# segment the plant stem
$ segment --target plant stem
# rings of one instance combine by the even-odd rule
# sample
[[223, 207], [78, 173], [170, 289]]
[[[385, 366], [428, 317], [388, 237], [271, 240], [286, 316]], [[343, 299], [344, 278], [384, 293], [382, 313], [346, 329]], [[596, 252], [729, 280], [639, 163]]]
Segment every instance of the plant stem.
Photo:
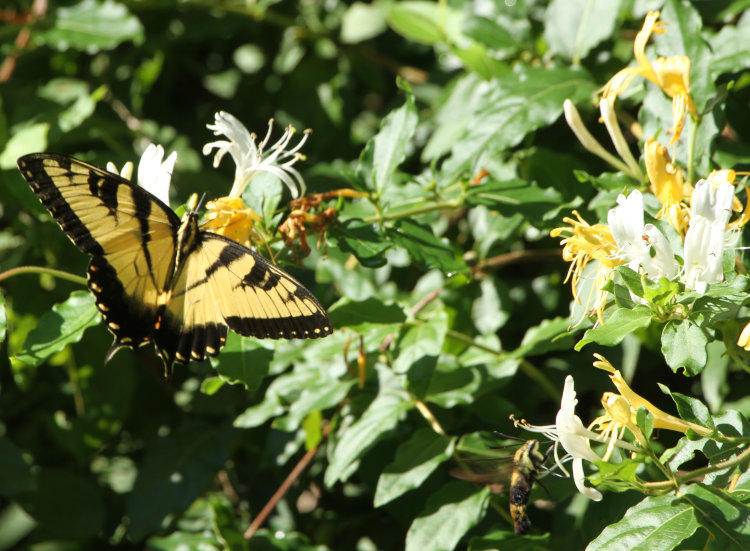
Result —
[[88, 281], [85, 278], [62, 271], [49, 268], [34, 266], [23, 266], [11, 269], [4, 272], [0, 273], [0, 282], [13, 276], [27, 273], [46, 274], [86, 286]]
[[462, 202], [454, 199], [449, 201], [440, 201], [411, 208], [385, 214], [380, 213], [376, 216], [365, 219], [364, 222], [369, 223], [382, 223], [388, 221], [411, 217], [439, 210], [454, 209], [460, 207]]
[[661, 493], [669, 491], [682, 484], [702, 477], [708, 474], [736, 466], [750, 458], [750, 446], [741, 453], [731, 459], [688, 472], [679, 476], [674, 477], [674, 480], [669, 481], [649, 482], [644, 484], [646, 489], [654, 491], [654, 493]]

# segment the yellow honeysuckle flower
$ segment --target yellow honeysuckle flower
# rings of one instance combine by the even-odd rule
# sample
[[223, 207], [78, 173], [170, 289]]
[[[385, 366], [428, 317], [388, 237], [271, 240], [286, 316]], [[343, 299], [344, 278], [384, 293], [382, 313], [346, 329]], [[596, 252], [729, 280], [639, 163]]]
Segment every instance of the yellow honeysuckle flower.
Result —
[[[596, 312], [599, 323], [603, 323], [602, 314], [608, 294], [602, 287], [613, 277], [613, 268], [626, 263], [617, 257], [618, 248], [609, 227], [603, 224], [589, 225], [580, 215], [577, 211], [572, 211], [578, 220], [567, 217], [562, 220], [570, 226], [553, 229], [549, 234], [554, 238], [564, 235], [561, 244], [563, 248], [563, 259], [571, 263], [565, 282], [571, 280], [573, 297], [578, 303], [583, 304], [587, 314]], [[592, 260], [597, 260], [599, 264], [595, 284], [595, 296], [589, 295], [583, 303], [579, 296], [579, 283], [581, 275], [587, 263]]]
[[688, 113], [697, 118], [697, 110], [689, 93], [690, 83], [689, 75], [690, 71], [690, 59], [685, 56], [658, 57], [652, 64], [645, 54], [645, 48], [651, 34], [662, 34], [666, 32], [663, 27], [664, 23], [658, 20], [659, 16], [659, 11], [648, 12], [641, 31], [637, 34], [634, 44], [634, 56], [638, 64], [636, 67], [627, 67], [616, 73], [601, 90], [603, 100], [614, 102], [615, 98], [626, 90], [634, 78], [640, 75], [659, 86], [673, 101], [673, 126], [671, 130], [672, 137], [669, 146], [679, 139], [683, 128], [685, 115]]
[[610, 392], [605, 392], [602, 397], [601, 402], [606, 413], [594, 420], [588, 428], [594, 431], [594, 427], [598, 427], [601, 433], [608, 441], [608, 446], [602, 458], [604, 461], [608, 461], [617, 442], [621, 440], [625, 429], [629, 430], [633, 435], [640, 446], [646, 448], [648, 445], [645, 435], [635, 423], [630, 404], [623, 396]]
[[683, 237], [686, 231], [689, 219], [689, 209], [683, 204], [683, 200], [692, 193], [692, 186], [684, 183], [682, 171], [672, 163], [667, 148], [654, 139], [650, 137], [646, 142], [644, 150], [645, 163], [652, 192], [661, 203], [662, 207], [656, 217], [666, 219]]
[[207, 203], [206, 207], [207, 211], [206, 220], [202, 227], [217, 234], [222, 235], [250, 247], [254, 243], [264, 243], [263, 235], [255, 228], [255, 223], [261, 220], [260, 215], [244, 204], [240, 197], [223, 197]]
[[738, 339], [737, 344], [739, 347], [743, 348], [748, 351], [750, 351], [750, 322], [744, 328], [741, 333]]
[[609, 361], [599, 354], [594, 354], [598, 361], [593, 362], [593, 365], [610, 373], [610, 378], [620, 394], [629, 405], [630, 409], [630, 419], [633, 424], [635, 423], [635, 414], [640, 407], [644, 407], [653, 415], [654, 421], [654, 428], [664, 429], [677, 431], [685, 433], [690, 429], [699, 434], [704, 435], [710, 434], [711, 430], [696, 424], [681, 419], [671, 415], [659, 409], [647, 400], [636, 393], [628, 386], [620, 372], [613, 367]]

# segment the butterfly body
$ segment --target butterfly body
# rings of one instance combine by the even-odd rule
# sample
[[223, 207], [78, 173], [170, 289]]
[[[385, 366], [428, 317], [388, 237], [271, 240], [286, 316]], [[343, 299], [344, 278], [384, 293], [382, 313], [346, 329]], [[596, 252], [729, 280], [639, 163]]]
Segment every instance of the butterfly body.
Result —
[[154, 196], [121, 177], [75, 159], [58, 155], [38, 153], [24, 156], [18, 160], [19, 169], [43, 204], [78, 248], [92, 257], [88, 269], [88, 286], [109, 329], [115, 337], [107, 359], [123, 346], [138, 348], [152, 341], [167, 366], [217, 355], [225, 343], [229, 328], [242, 335], [260, 338], [318, 338], [332, 333], [331, 323], [324, 309], [310, 292], [293, 278], [252, 250], [232, 240], [200, 229], [197, 212], [188, 212], [181, 220], [170, 208]]

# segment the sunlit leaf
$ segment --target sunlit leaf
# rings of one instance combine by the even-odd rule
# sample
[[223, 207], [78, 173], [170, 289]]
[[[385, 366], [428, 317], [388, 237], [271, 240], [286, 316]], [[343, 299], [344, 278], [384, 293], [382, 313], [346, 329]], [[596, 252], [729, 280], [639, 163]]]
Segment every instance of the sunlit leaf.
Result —
[[26, 364], [37, 366], [54, 353], [58, 352], [71, 343], [78, 342], [86, 329], [99, 323], [100, 315], [95, 305], [93, 296], [85, 291], [76, 291], [64, 302], [53, 306], [51, 311], [43, 316], [34, 330], [29, 334], [22, 351], [14, 355], [16, 359]]
[[459, 481], [453, 481], [445, 484], [434, 494], [428, 500], [425, 508], [418, 515], [407, 532], [405, 550], [410, 551], [422, 550], [427, 551], [452, 550], [466, 532], [472, 527], [478, 523], [487, 504], [489, 496], [489, 489], [485, 487], [479, 491], [473, 484]]

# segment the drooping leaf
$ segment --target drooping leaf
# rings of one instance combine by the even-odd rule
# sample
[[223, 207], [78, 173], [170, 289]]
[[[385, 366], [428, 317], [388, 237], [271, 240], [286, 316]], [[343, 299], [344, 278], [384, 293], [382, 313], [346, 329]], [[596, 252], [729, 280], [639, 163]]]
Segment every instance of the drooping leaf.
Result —
[[341, 432], [338, 442], [333, 451], [325, 474], [325, 484], [330, 487], [338, 480], [346, 480], [351, 473], [350, 469], [353, 463], [380, 439], [395, 427], [399, 420], [409, 408], [410, 404], [404, 401], [403, 397], [389, 393], [383, 393], [376, 398], [358, 420]]
[[545, 14], [545, 37], [553, 52], [566, 58], [577, 62], [586, 57], [593, 48], [603, 41], [611, 37], [614, 30], [620, 5], [620, 1], [599, 2], [595, 0], [553, 0]]
[[[100, 490], [88, 477], [72, 472], [58, 469], [44, 468], [35, 477], [35, 489], [26, 493], [17, 495], [16, 498], [25, 510], [41, 525], [59, 537], [72, 538], [92, 538], [102, 529], [105, 518], [104, 502]], [[75, 496], [75, 500], [71, 500], [71, 496]]]
[[390, 245], [373, 225], [357, 219], [351, 219], [339, 224], [334, 224], [329, 227], [328, 239], [338, 244], [340, 249], [354, 254], [362, 265], [373, 268], [386, 264], [385, 253]]
[[355, 330], [365, 324], [398, 324], [406, 321], [406, 315], [402, 307], [394, 303], [389, 304], [376, 297], [372, 297], [362, 301], [356, 301], [346, 298], [341, 299], [327, 311], [335, 328], [349, 327]]
[[0, 437], [0, 494], [7, 495], [11, 495], [32, 490], [35, 486], [35, 480], [31, 472], [30, 466], [24, 458], [20, 451], [10, 440], [5, 437]]
[[35, 39], [61, 51], [72, 48], [91, 53], [101, 50], [109, 50], [126, 41], [141, 42], [144, 36], [143, 25], [124, 5], [111, 0], [84, 0], [73, 6], [58, 8], [55, 15], [54, 26], [50, 29], [40, 31], [34, 34]]
[[413, 522], [407, 533], [405, 550], [410, 551], [448, 551], [453, 550], [464, 534], [472, 527], [478, 523], [487, 505], [489, 494], [489, 488], [478, 489], [475, 485], [460, 481], [453, 481], [444, 485], [428, 499], [426, 506]]
[[26, 364], [37, 366], [54, 353], [58, 352], [70, 343], [79, 342], [86, 329], [99, 323], [100, 317], [92, 295], [85, 291], [74, 291], [65, 302], [53, 306], [51, 311], [42, 316], [36, 328], [30, 332], [22, 350], [15, 355], [16, 359]]
[[676, 548], [680, 543], [691, 536], [699, 526], [694, 509], [687, 504], [676, 500], [673, 495], [646, 497], [639, 503], [628, 510], [622, 520], [609, 526], [587, 546], [586, 551], [669, 551]]
[[695, 518], [713, 537], [707, 548], [714, 551], [724, 550], [743, 551], [750, 548], [750, 506], [723, 490], [697, 483], [689, 485], [681, 496], [680, 501], [689, 504], [695, 511]]
[[181, 512], [189, 506], [208, 485], [219, 469], [223, 466], [239, 431], [230, 427], [217, 428], [204, 423], [188, 423], [163, 438], [149, 450], [140, 469], [132, 492], [127, 499], [126, 512], [130, 520], [128, 532], [133, 539], [138, 540], [158, 529], [168, 515]]
[[428, 429], [423, 429], [413, 434], [397, 448], [395, 457], [392, 462], [386, 465], [378, 480], [373, 503], [375, 507], [379, 507], [416, 488], [442, 463], [450, 459], [455, 439], [434, 432]]
[[405, 102], [401, 107], [388, 114], [383, 121], [380, 131], [373, 139], [374, 145], [372, 162], [374, 170], [372, 176], [372, 181], [374, 189], [379, 192], [393, 183], [392, 177], [395, 170], [405, 158], [409, 147], [409, 143], [414, 135], [418, 119], [413, 95], [410, 88], [406, 83], [402, 82], [402, 88], [405, 93]]
[[707, 338], [703, 330], [689, 320], [670, 320], [665, 324], [661, 338], [662, 352], [667, 363], [675, 372], [681, 368], [685, 369], [686, 374], [693, 376], [701, 372], [706, 363], [707, 355], [706, 349], [707, 343]]
[[269, 365], [274, 355], [273, 350], [264, 347], [255, 340], [241, 337], [233, 333], [228, 336], [226, 345], [218, 359], [212, 360], [217, 372], [222, 379], [231, 384], [244, 384], [247, 388], [252, 390], [257, 389], [268, 372]]
[[434, 235], [430, 227], [409, 219], [400, 219], [392, 228], [388, 228], [386, 232], [388, 237], [397, 245], [405, 248], [418, 266], [424, 270], [437, 269], [448, 275], [452, 275], [458, 272], [466, 271], [467, 267], [464, 263], [456, 259], [452, 248]]
[[652, 317], [651, 312], [647, 307], [639, 306], [631, 310], [619, 308], [608, 318], [606, 319], [604, 324], [586, 331], [583, 338], [577, 343], [575, 349], [579, 350], [587, 343], [594, 342], [606, 346], [613, 346], [618, 344], [629, 334], [638, 329], [644, 328], [650, 325]]

